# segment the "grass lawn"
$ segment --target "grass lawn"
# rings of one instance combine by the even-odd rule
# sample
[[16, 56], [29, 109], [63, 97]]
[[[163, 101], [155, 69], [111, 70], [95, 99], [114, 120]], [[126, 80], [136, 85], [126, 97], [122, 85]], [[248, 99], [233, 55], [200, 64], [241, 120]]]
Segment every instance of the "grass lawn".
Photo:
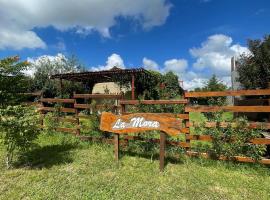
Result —
[[[38, 142], [41, 146], [37, 148], [28, 154], [31, 158], [27, 166], [22, 159], [17, 159], [16, 168], [7, 171], [2, 160], [0, 167], [0, 199], [116, 199], [230, 199], [270, 199], [270, 172], [269, 168], [259, 165], [253, 165], [228, 162], [206, 160], [197, 158], [192, 159], [183, 157], [179, 159], [170, 159], [166, 166], [164, 174], [159, 172], [159, 164], [158, 160], [151, 160], [149, 156], [134, 153], [122, 152], [119, 166], [113, 161], [113, 147], [105, 144], [94, 144], [78, 141], [74, 136], [64, 134], [41, 135]], [[3, 157], [3, 150], [0, 145], [0, 156]], [[30, 163], [32, 167], [28, 167]]]

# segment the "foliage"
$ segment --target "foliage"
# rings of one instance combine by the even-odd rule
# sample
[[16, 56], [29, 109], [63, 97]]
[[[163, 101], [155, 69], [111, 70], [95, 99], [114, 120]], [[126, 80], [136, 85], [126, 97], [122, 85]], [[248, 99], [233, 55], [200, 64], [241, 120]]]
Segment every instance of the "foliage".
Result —
[[6, 152], [6, 164], [9, 169], [12, 163], [15, 150], [18, 150], [20, 154], [24, 153], [32, 147], [34, 139], [36, 139], [40, 130], [38, 125], [39, 119], [39, 115], [33, 110], [35, 109], [30, 107], [14, 106], [9, 106], [3, 109], [0, 109], [0, 138], [5, 148]]
[[43, 130], [47, 133], [55, 133], [57, 127], [60, 127], [60, 123], [61, 124], [59, 119], [62, 115], [61, 111], [60, 113], [60, 107], [61, 109], [62, 105], [61, 103], [56, 103], [54, 106], [54, 111], [52, 112], [46, 113], [44, 117], [44, 125]]
[[26, 70], [29, 64], [26, 62], [19, 62], [19, 57], [15, 56], [16, 57], [10, 57], [0, 60], [0, 107], [5, 107], [8, 105], [13, 105], [17, 104], [23, 100], [24, 96], [19, 93], [21, 93], [25, 92], [28, 85], [29, 78], [28, 80], [26, 76], [24, 76], [23, 71]]
[[[160, 99], [169, 99], [174, 98], [183, 94], [183, 89], [179, 86], [178, 77], [177, 75], [170, 71], [165, 74], [164, 75], [157, 71], [148, 70], [146, 74], [143, 76], [136, 76], [135, 81], [136, 95], [142, 99], [148, 100], [149, 99], [157, 100]], [[131, 79], [130, 75], [127, 75], [122, 78], [122, 80], [114, 80], [119, 83], [121, 87], [125, 87], [129, 89], [130, 89], [130, 83]]]
[[270, 35], [266, 35], [263, 40], [249, 40], [248, 42], [248, 46], [251, 53], [252, 54], [243, 54], [237, 62], [237, 70], [239, 74], [239, 81], [244, 88], [247, 89], [268, 88], [268, 84], [270, 81]]
[[36, 62], [31, 65], [35, 72], [32, 82], [31, 91], [37, 91], [42, 90], [45, 97], [53, 97], [62, 96], [67, 98], [72, 96], [73, 92], [83, 92], [84, 88], [81, 83], [73, 82], [62, 80], [62, 94], [61, 92], [60, 81], [51, 79], [50, 78], [53, 74], [63, 73], [80, 72], [84, 70], [84, 68], [74, 56], [69, 58], [59, 56], [58, 55], [59, 59], [52, 61], [46, 57], [42, 57]]
[[[208, 81], [203, 88], [195, 88], [194, 92], [195, 91], [198, 92], [215, 91], [225, 91], [227, 88], [227, 86], [217, 79], [216, 75], [213, 75]], [[192, 103], [202, 105], [215, 105], [220, 106], [225, 104], [226, 102], [226, 97], [206, 97], [202, 98], [193, 98], [191, 99]]]
[[183, 113], [184, 111], [184, 106], [181, 104], [163, 105], [158, 105], [160, 104], [154, 105], [149, 105], [139, 104], [136, 109], [133, 110], [133, 112], [137, 112], [160, 113], [172, 113], [176, 114]]
[[[233, 156], [237, 156], [241, 155], [251, 157], [257, 160], [261, 158], [265, 151], [265, 145], [259, 145], [251, 144], [250, 141], [252, 139], [261, 137], [261, 129], [252, 129], [248, 128], [248, 122], [246, 119], [242, 118], [235, 119], [230, 121], [229, 125], [226, 127], [221, 127], [222, 117], [223, 112], [219, 112], [214, 115], [213, 122], [217, 123], [216, 127], [206, 128], [204, 124], [202, 124], [196, 128], [196, 132], [200, 132], [202, 134], [207, 135], [211, 135], [212, 139], [213, 139], [212, 143], [212, 147], [210, 147], [209, 152], [213, 157], [217, 158], [222, 155], [226, 156], [231, 159], [233, 159]], [[233, 127], [232, 123], [233, 121], [235, 125]]]
[[183, 90], [179, 85], [178, 76], [171, 71], [165, 73], [162, 78], [162, 83], [164, 86], [164, 88], [160, 87], [161, 99], [171, 99], [183, 94]]

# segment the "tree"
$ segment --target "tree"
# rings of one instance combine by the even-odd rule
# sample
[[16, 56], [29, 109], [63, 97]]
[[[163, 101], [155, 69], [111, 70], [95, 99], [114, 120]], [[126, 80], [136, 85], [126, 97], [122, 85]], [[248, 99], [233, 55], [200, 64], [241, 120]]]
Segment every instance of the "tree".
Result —
[[238, 59], [237, 64], [237, 68], [239, 75], [239, 81], [245, 89], [255, 89], [260, 88], [265, 89], [263, 88], [268, 88], [268, 84], [270, 81], [270, 35], [266, 35], [263, 40], [249, 40], [248, 43], [248, 47], [251, 53], [250, 55], [245, 54], [241, 55], [240, 59]]
[[156, 71], [149, 70], [148, 73], [147, 78], [140, 78], [135, 81], [136, 86], [135, 84], [137, 94], [143, 96], [144, 99], [156, 99], [154, 100], [161, 99], [171, 99], [183, 94], [183, 89], [179, 86], [178, 77], [177, 75], [170, 71], [165, 74], [164, 75]]
[[49, 97], [54, 97], [62, 95], [67, 97], [71, 96], [74, 91], [81, 92], [84, 90], [83, 85], [79, 83], [72, 82], [63, 80], [62, 94], [60, 88], [60, 84], [59, 80], [53, 80], [49, 77], [55, 74], [64, 73], [79, 72], [84, 71], [84, 67], [78, 60], [74, 55], [68, 58], [61, 54], [59, 54], [53, 58], [46, 56], [41, 57], [31, 64], [31, 66], [34, 72], [33, 82], [31, 90], [34, 91], [40, 90], [43, 91], [44, 96]]
[[39, 117], [38, 113], [34, 111], [34, 108], [25, 107], [18, 105], [20, 106], [8, 106], [4, 109], [0, 109], [0, 141], [5, 148], [6, 152], [6, 165], [9, 169], [12, 163], [14, 153], [17, 149], [19, 154], [22, 154], [27, 151], [32, 147], [33, 147], [34, 141], [38, 136], [40, 129], [38, 125], [39, 123]]
[[33, 140], [38, 136], [39, 129], [38, 126], [38, 115], [33, 108], [24, 107], [16, 104], [19, 104], [25, 96], [21, 94], [26, 91], [28, 79], [24, 74], [23, 71], [26, 70], [29, 64], [26, 62], [19, 62], [19, 57], [15, 56], [16, 57], [11, 57], [0, 60], [0, 141], [4, 146], [6, 150], [6, 164], [8, 168], [9, 168], [13, 158], [13, 155], [16, 149], [22, 153], [28, 150], [32, 145]]
[[8, 105], [14, 105], [19, 103], [25, 97], [20, 93], [26, 92], [28, 84], [29, 79], [23, 74], [23, 71], [26, 70], [30, 63], [26, 62], [19, 62], [19, 57], [17, 56], [13, 56], [15, 57], [10, 57], [0, 60], [0, 107], [2, 108], [7, 106]]
[[183, 94], [184, 91], [183, 90], [179, 85], [178, 76], [171, 71], [170, 71], [163, 75], [163, 79], [162, 84], [164, 84], [164, 89], [161, 88], [161, 92], [163, 93], [164, 98], [170, 98], [168, 99], [174, 98], [178, 96]]
[[[200, 88], [195, 88], [194, 92], [195, 91], [197, 92], [212, 91], [225, 91], [227, 88], [227, 86], [221, 82], [221, 81], [217, 79], [216, 75], [213, 75], [207, 82], [204, 87]], [[194, 103], [202, 105], [224, 105], [226, 102], [226, 97], [207, 97], [203, 98], [193, 98], [192, 101]]]

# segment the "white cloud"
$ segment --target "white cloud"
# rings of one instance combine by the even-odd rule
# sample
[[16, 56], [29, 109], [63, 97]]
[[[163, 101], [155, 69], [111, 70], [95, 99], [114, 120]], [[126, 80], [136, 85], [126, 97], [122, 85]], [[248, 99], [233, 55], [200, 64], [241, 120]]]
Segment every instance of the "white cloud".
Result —
[[[1, 26], [0, 33], [0, 50], [3, 49], [8, 48], [18, 50], [24, 48], [28, 48], [32, 49], [39, 48], [46, 48], [46, 44], [32, 31], [27, 31], [15, 29], [12, 30], [4, 28]], [[1, 25], [1, 21], [0, 24]]]
[[198, 87], [202, 87], [204, 86], [208, 79], [202, 78], [193, 78], [195, 79], [188, 80], [184, 80], [183, 84], [183, 88], [186, 90], [192, 90]]
[[143, 64], [144, 68], [150, 70], [154, 70], [159, 71], [159, 67], [157, 63], [154, 61], [145, 57], [143, 59]]
[[58, 30], [64, 31], [73, 30], [78, 33], [83, 34], [88, 34], [94, 31], [98, 31], [105, 37], [110, 37], [110, 28], [114, 26], [117, 22], [117, 17], [129, 18], [138, 22], [143, 28], [148, 29], [155, 26], [159, 26], [165, 23], [170, 11], [171, 5], [167, 0], [112, 0], [108, 1], [102, 0], [63, 0], [59, 1], [51, 0], [29, 0], [25, 1], [21, 0], [0, 0], [0, 26], [2, 27], [0, 30], [0, 49], [9, 48], [18, 49], [27, 48], [45, 48], [46, 45], [42, 39], [37, 36], [33, 30], [35, 28], [43, 28], [51, 26]]
[[188, 64], [187, 60], [183, 59], [171, 59], [164, 62], [164, 70], [165, 72], [172, 71], [179, 75], [182, 75], [183, 71], [184, 73], [188, 66]]
[[214, 73], [218, 75], [227, 75], [230, 71], [230, 60], [232, 56], [238, 56], [243, 53], [250, 53], [247, 47], [244, 47], [238, 44], [232, 44], [233, 41], [231, 37], [221, 34], [217, 34], [215, 35], [209, 36], [207, 40], [203, 42], [199, 48], [194, 48], [190, 49], [190, 53], [195, 59], [196, 57], [196, 61], [193, 65], [196, 71], [197, 70], [203, 70], [207, 69]]
[[96, 67], [91, 67], [90, 70], [93, 71], [108, 70], [115, 66], [119, 68], [120, 68], [124, 69], [125, 67], [124, 61], [123, 60], [120, 55], [113, 53], [112, 55], [107, 58], [106, 65], [100, 65]]
[[106, 67], [109, 68], [110, 68], [115, 66], [121, 68], [125, 68], [124, 62], [120, 55], [114, 53], [110, 56], [109, 56], [106, 62]]

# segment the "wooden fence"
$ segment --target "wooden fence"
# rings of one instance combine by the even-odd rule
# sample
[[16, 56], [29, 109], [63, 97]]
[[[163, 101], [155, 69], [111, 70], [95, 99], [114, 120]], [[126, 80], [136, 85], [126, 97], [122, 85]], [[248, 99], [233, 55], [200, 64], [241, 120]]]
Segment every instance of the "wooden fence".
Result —
[[[216, 112], [221, 111], [246, 113], [251, 112], [263, 112], [270, 113], [270, 105], [262, 106], [207, 106], [197, 105], [195, 106], [189, 105], [185, 107], [185, 112], [189, 113], [190, 112]], [[200, 92], [185, 92], [185, 98], [190, 102], [190, 98], [211, 97], [234, 96], [266, 96], [270, 95], [270, 89], [265, 89], [261, 90], [249, 90], [227, 91]], [[186, 134], [186, 142], [193, 140], [202, 141], [212, 141], [211, 135], [206, 135]], [[263, 129], [268, 130], [270, 129], [270, 123], [254, 122], [249, 122], [249, 128], [259, 128]], [[250, 141], [251, 144], [264, 145], [270, 145], [270, 138], [255, 138]], [[241, 162], [257, 162], [249, 157], [240, 156], [235, 156], [234, 159]], [[191, 156], [197, 156], [199, 155], [207, 158], [210, 157], [209, 154], [196, 152], [190, 150], [186, 153]], [[206, 122], [204, 127], [209, 128], [214, 127], [218, 124], [215, 122]], [[270, 164], [270, 159], [263, 159], [258, 161], [263, 164]], [[236, 125], [233, 123], [223, 122], [225, 123], [221, 123], [221, 127], [225, 127], [229, 125], [234, 126]], [[189, 123], [186, 126], [190, 128], [196, 126], [195, 122]], [[222, 156], [218, 159], [225, 160], [229, 158]]]
[[[94, 110], [98, 110], [107, 109], [111, 110], [113, 112], [120, 112], [119, 99], [120, 99], [124, 98], [122, 94], [78, 94], [74, 93], [73, 98], [69, 99], [59, 98], [45, 98], [41, 97], [40, 101], [39, 101], [41, 105], [38, 110], [40, 111], [42, 117], [41, 118], [41, 124], [43, 127], [44, 123], [44, 118], [46, 113], [49, 112], [57, 111], [61, 113], [65, 113], [68, 114], [68, 118], [66, 117], [57, 117], [57, 121], [58, 120], [62, 122], [68, 122], [74, 124], [75, 128], [57, 127], [56, 130], [59, 131], [72, 133], [78, 135], [80, 135], [80, 118], [88, 118], [88, 116], [86, 115], [80, 115], [79, 112], [83, 110], [87, 110], [90, 112]], [[107, 99], [116, 100], [116, 105], [94, 104], [85, 103], [85, 99], [86, 100], [93, 100], [96, 99]], [[55, 107], [53, 106], [57, 103], [61, 103], [61, 107]], [[78, 103], [78, 99], [83, 99], [84, 103]]]
[[[193, 105], [189, 103], [191, 98], [211, 97], [230, 96], [270, 96], [270, 89], [265, 89], [263, 90], [249, 90], [227, 91], [219, 92], [221, 91], [207, 92], [186, 92], [183, 99], [173, 100], [124, 100], [123, 95], [119, 94], [74, 94], [72, 99], [43, 98], [39, 99], [42, 105], [39, 110], [44, 118], [46, 112], [54, 111], [56, 108], [48, 106], [51, 103], [61, 103], [63, 107], [59, 108], [60, 112], [68, 113], [71, 118], [60, 118], [61, 121], [66, 121], [74, 124], [74, 128], [66, 128], [60, 127], [56, 129], [59, 131], [69, 132], [77, 135], [83, 139], [87, 139], [96, 140], [93, 138], [80, 135], [80, 118], [86, 118], [88, 115], [79, 115], [80, 111], [87, 109], [88, 110], [108, 109], [115, 113], [128, 114], [126, 107], [128, 105], [136, 106], [141, 104], [146, 105], [170, 105], [174, 104], [179, 105], [184, 105], [184, 113], [177, 116], [183, 120], [184, 127], [181, 129], [181, 133], [185, 135], [184, 140], [179, 142], [171, 141], [165, 142], [170, 145], [179, 146], [185, 149], [188, 156], [201, 156], [209, 159], [209, 154], [197, 152], [192, 149], [191, 141], [207, 141], [211, 143], [212, 139], [210, 135], [191, 134], [190, 128], [196, 126], [196, 122], [191, 122], [189, 117], [190, 112], [215, 112], [219, 111], [238, 112], [263, 112], [270, 113], [270, 105], [260, 106], [215, 106]], [[87, 103], [78, 102], [84, 100], [94, 100], [102, 99], [115, 100], [115, 104], [106, 105], [102, 104], [98, 105], [94, 105]], [[266, 122], [265, 123], [259, 122], [249, 122], [249, 128], [261, 128], [265, 130], [270, 130], [270, 123]], [[256, 138], [250, 141], [251, 144], [262, 145], [270, 145], [270, 138]], [[251, 158], [240, 156], [235, 156], [234, 159], [241, 162], [257, 162]], [[129, 140], [142, 140], [142, 138], [133, 136], [125, 136], [123, 140], [127, 142]], [[217, 125], [215, 122], [206, 122], [205, 127], [211, 128]], [[263, 164], [270, 164], [270, 159], [264, 159], [257, 161]], [[149, 142], [159, 143], [159, 139], [146, 139]], [[224, 127], [230, 125], [234, 126], [236, 124], [232, 124], [225, 122], [220, 125]], [[219, 159], [224, 160], [229, 159], [222, 155]]]

